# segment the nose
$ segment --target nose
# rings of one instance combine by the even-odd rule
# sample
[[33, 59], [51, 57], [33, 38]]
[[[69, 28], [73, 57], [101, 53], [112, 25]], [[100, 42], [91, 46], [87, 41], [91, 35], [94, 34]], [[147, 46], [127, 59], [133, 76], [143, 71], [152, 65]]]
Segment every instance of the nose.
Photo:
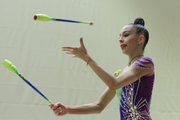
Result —
[[121, 43], [125, 42], [124, 41], [121, 36], [119, 39], [120, 44]]

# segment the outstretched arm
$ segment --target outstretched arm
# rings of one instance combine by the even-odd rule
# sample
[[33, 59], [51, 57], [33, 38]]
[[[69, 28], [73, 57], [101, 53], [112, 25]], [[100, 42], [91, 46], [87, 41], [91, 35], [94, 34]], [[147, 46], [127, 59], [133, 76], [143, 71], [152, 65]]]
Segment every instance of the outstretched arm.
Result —
[[[122, 76], [117, 77], [117, 78], [113, 76], [106, 71], [95, 62], [88, 54], [83, 42], [83, 40], [81, 37], [80, 42], [80, 46], [78, 47], [62, 47], [62, 50], [66, 52], [67, 54], [71, 54], [75, 55], [72, 57], [77, 57], [83, 60], [89, 64], [89, 65], [92, 69], [97, 75], [110, 89], [115, 90], [122, 87], [132, 83], [139, 79], [141, 77], [147, 75], [152, 75], [153, 71], [153, 69], [140, 69], [137, 67], [133, 67], [126, 72], [121, 75]], [[153, 68], [153, 64], [151, 62], [147, 61], [148, 64], [144, 66], [148, 66], [149, 68]], [[147, 62], [145, 61], [141, 63], [144, 64], [142, 63]]]
[[67, 114], [82, 114], [80, 115], [87, 114], [98, 114], [102, 112], [103, 110], [114, 97], [115, 95], [115, 91], [111, 90], [108, 87], [102, 94], [98, 100], [96, 102], [82, 105], [72, 106], [67, 106], [67, 107], [59, 103], [55, 104], [51, 104], [50, 106], [53, 111], [57, 116], [61, 116]]

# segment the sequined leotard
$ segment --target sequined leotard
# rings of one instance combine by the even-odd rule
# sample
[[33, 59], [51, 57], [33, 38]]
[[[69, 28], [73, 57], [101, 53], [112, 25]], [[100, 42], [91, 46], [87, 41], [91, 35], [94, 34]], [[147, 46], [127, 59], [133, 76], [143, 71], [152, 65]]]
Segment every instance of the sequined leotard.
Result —
[[[154, 74], [151, 76], [144, 76], [135, 82], [116, 90], [116, 93], [119, 98], [120, 105], [119, 106], [120, 116], [120, 120], [152, 120], [152, 118], [150, 116], [150, 111], [149, 113], [152, 93], [154, 80]], [[150, 57], [143, 57], [136, 61], [131, 67], [136, 67], [142, 69], [154, 69], [154, 65]], [[114, 73], [114, 74], [116, 77], [124, 73], [126, 71], [124, 70], [119, 70]]]

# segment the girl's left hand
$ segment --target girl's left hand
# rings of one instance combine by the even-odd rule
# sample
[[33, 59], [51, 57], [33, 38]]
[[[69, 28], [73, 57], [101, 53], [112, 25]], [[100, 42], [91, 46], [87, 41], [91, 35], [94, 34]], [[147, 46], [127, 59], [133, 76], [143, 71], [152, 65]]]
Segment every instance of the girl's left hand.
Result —
[[67, 55], [68, 54], [72, 54], [74, 56], [72, 57], [77, 57], [85, 61], [86, 61], [87, 51], [85, 47], [83, 42], [83, 38], [80, 38], [80, 46], [79, 47], [75, 46], [68, 46], [62, 47], [62, 51], [65, 51]]

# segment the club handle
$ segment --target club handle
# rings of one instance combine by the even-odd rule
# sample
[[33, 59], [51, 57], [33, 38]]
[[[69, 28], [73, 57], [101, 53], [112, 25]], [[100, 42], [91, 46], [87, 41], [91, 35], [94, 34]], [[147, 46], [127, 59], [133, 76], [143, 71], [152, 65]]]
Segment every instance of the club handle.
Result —
[[51, 101], [42, 93], [33, 85], [20, 74], [17, 75], [21, 78], [30, 86], [37, 92], [45, 99], [50, 103], [52, 103], [52, 101]]

